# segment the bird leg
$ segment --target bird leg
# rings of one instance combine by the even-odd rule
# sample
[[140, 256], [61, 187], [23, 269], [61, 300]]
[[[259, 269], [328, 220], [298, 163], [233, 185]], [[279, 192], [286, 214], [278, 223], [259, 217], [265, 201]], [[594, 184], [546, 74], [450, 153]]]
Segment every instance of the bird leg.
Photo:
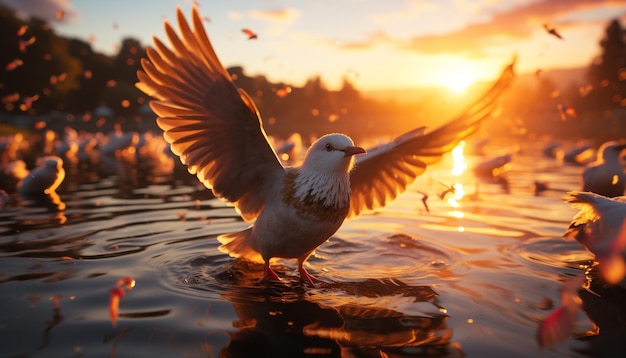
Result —
[[264, 276], [262, 280], [264, 282], [277, 281], [281, 281], [280, 277], [276, 274], [270, 266], [270, 262], [269, 259], [265, 260], [264, 271]]
[[308, 272], [303, 266], [304, 261], [308, 258], [308, 254], [307, 256], [298, 258], [298, 270], [301, 280], [307, 283], [311, 286], [315, 286], [316, 281], [317, 282], [323, 282], [322, 280], [308, 273]]

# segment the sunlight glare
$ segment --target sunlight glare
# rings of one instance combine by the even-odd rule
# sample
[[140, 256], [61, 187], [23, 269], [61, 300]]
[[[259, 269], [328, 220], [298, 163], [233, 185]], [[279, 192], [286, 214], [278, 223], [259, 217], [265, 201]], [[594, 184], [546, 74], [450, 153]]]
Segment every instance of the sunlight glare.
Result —
[[473, 73], [466, 68], [459, 68], [459, 69], [448, 71], [442, 76], [440, 80], [444, 86], [454, 94], [461, 94], [467, 90], [469, 86], [473, 84], [476, 80], [474, 73]]
[[454, 185], [453, 183], [454, 191], [454, 196], [449, 198], [448, 197], [448, 202], [451, 207], [455, 208], [459, 208], [460, 206], [459, 202], [458, 201], [462, 199], [465, 194], [465, 192], [461, 183], [455, 183]]
[[465, 161], [464, 154], [464, 148], [466, 142], [462, 141], [452, 150], [451, 154], [453, 158], [453, 167], [451, 172], [454, 176], [458, 176], [462, 175], [467, 168]]

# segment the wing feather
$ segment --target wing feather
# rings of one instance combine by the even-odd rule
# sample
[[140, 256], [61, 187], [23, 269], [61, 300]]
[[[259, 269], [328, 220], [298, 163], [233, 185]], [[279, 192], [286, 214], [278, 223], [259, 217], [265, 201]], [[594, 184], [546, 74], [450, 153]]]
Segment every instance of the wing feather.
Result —
[[418, 128], [402, 135], [391, 142], [369, 150], [364, 154], [356, 157], [356, 166], [351, 173], [351, 208], [348, 217], [354, 217], [365, 211], [370, 211], [380, 209], [393, 200], [411, 184], [426, 170], [427, 166], [439, 161], [443, 155], [451, 150], [462, 140], [478, 130], [481, 122], [492, 114], [496, 107], [498, 99], [514, 79], [514, 62], [505, 68], [499, 78], [486, 93], [457, 117], [430, 133], [424, 133], [424, 128]]
[[262, 210], [268, 197], [285, 172], [267, 138], [258, 111], [251, 98], [243, 91], [237, 88], [230, 76], [217, 57], [204, 28], [200, 15], [194, 6], [190, 26], [181, 10], [177, 8], [178, 34], [170, 24], [165, 22], [165, 31], [170, 47], [154, 37], [154, 48], [147, 48], [147, 58], [141, 59], [142, 69], [137, 73], [138, 81], [136, 87], [154, 99], [149, 104], [157, 116], [157, 122], [172, 150], [198, 179], [218, 197], [234, 204], [244, 219], [248, 221], [253, 220]]

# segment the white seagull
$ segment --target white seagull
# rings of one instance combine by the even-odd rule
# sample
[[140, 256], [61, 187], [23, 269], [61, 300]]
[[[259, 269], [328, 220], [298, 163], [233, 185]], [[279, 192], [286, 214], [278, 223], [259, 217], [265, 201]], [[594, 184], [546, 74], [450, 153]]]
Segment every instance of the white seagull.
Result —
[[26, 176], [22, 180], [17, 189], [20, 194], [25, 195], [38, 195], [49, 194], [56, 191], [63, 181], [65, 177], [65, 171], [63, 167], [63, 161], [60, 157], [54, 156], [45, 156], [37, 160], [37, 166]]
[[583, 183], [583, 191], [588, 191], [608, 197], [623, 196], [626, 188], [626, 174], [620, 160], [620, 153], [626, 148], [626, 144], [613, 141], [607, 141], [599, 148], [596, 161], [585, 168], [582, 175]]
[[219, 236], [220, 249], [235, 257], [242, 257], [264, 263], [264, 281], [280, 280], [269, 264], [272, 258], [297, 259], [300, 278], [310, 285], [319, 280], [308, 273], [303, 264], [314, 250], [337, 231], [346, 217], [353, 217], [367, 210], [380, 209], [402, 192], [431, 164], [469, 135], [476, 131], [481, 121], [490, 115], [496, 105], [496, 101], [513, 79], [513, 64], [509, 65], [495, 84], [479, 101], [454, 120], [434, 131], [424, 134], [424, 130], [414, 130], [389, 143], [367, 151], [355, 145], [348, 136], [341, 134], [328, 134], [315, 141], [306, 153], [303, 163], [296, 167], [284, 167], [269, 142], [256, 106], [245, 91], [238, 89], [216, 55], [203, 26], [202, 19], [195, 6], [192, 11], [192, 30], [179, 7], [177, 13], [180, 37], [166, 20], [165, 28], [171, 49], [154, 37], [155, 48], [147, 48], [147, 59], [142, 59], [143, 71], [138, 71], [138, 88], [154, 99], [149, 104], [157, 116], [157, 122], [172, 150], [198, 179], [218, 197], [233, 204], [244, 220], [253, 224], [245, 230]]
[[598, 264], [599, 272], [608, 284], [618, 284], [626, 275], [626, 196], [610, 198], [589, 192], [570, 192], [565, 200], [580, 210], [576, 215], [564, 235], [565, 239], [577, 239], [589, 252], [593, 253]]

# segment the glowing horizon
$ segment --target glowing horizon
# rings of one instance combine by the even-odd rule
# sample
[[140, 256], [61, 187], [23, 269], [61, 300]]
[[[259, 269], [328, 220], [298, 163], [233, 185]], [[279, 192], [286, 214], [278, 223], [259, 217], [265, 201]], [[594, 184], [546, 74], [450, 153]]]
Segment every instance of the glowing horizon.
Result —
[[[158, 2], [112, 0], [107, 2], [60, 0], [0, 0], [4, 4], [12, 7], [20, 17], [34, 16], [47, 20], [59, 35], [89, 41], [96, 51], [112, 56], [123, 39], [129, 37], [137, 38], [144, 46], [152, 45], [152, 36], [163, 38], [163, 20], [167, 19], [175, 25], [175, 10], [178, 5], [188, 15], [192, 6], [197, 6], [205, 20], [204, 25], [224, 66], [242, 66], [249, 76], [264, 75], [271, 81], [301, 86], [309, 79], [320, 76], [328, 89], [339, 89], [345, 78], [362, 91], [415, 87], [444, 87], [459, 95], [476, 82], [493, 80], [514, 55], [518, 55], [517, 74], [533, 73], [538, 69], [545, 70], [588, 66], [600, 52], [599, 43], [609, 22], [614, 19], [626, 20], [626, 3], [619, 1], [570, 0], [565, 8], [558, 1], [540, 0], [415, 1], [383, 2], [364, 0], [358, 4], [350, 0], [342, 0], [299, 3], [263, 2], [244, 0], [230, 2], [186, 1]], [[563, 40], [548, 34], [542, 25], [549, 21], [563, 36]], [[258, 39], [250, 40], [240, 31], [248, 27], [258, 34]], [[64, 17], [57, 19], [59, 9], [63, 10]]]

